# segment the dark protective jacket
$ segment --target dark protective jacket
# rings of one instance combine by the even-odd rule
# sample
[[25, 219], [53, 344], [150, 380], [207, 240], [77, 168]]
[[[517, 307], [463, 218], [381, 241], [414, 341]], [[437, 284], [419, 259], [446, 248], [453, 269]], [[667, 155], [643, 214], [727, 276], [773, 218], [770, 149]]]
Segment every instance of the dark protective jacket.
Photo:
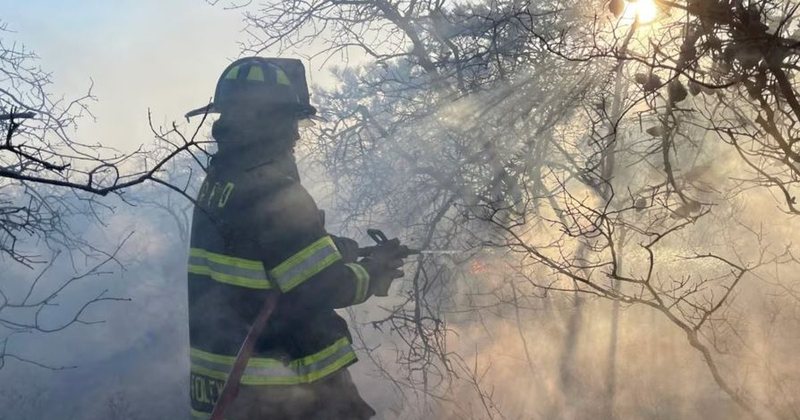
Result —
[[[333, 310], [363, 302], [368, 296], [369, 276], [364, 268], [353, 260], [345, 261], [331, 237], [326, 233], [320, 213], [312, 198], [300, 183], [297, 168], [290, 150], [276, 156], [266, 156], [255, 145], [228, 151], [223, 150], [213, 157], [194, 209], [188, 270], [188, 285], [191, 361], [190, 385], [192, 414], [196, 417], [207, 417], [221, 391], [239, 348], [268, 291], [278, 289], [282, 294], [265, 330], [257, 342], [255, 351], [242, 377], [243, 394], [272, 389], [278, 394], [294, 387], [313, 390], [316, 383], [332, 383], [330, 378], [347, 373], [343, 369], [356, 361], [347, 324]], [[354, 404], [353, 410], [367, 415], [352, 414], [352, 418], [367, 418], [374, 413], [356, 394], [340, 396]], [[323, 409], [328, 402], [316, 401]]]

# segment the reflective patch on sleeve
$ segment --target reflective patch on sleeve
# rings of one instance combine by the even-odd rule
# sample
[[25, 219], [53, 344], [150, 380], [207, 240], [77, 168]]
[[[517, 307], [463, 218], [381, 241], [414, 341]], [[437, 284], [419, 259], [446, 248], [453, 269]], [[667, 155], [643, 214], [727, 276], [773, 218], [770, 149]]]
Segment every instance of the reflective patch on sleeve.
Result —
[[268, 289], [272, 287], [269, 281], [263, 265], [262, 261], [244, 259], [211, 252], [198, 248], [192, 248], [190, 252], [188, 269], [189, 273], [207, 276], [218, 282], [255, 289]]
[[353, 305], [363, 303], [367, 298], [370, 278], [369, 274], [363, 266], [357, 263], [347, 263], [346, 266], [354, 273], [356, 285]]
[[342, 257], [330, 236], [325, 236], [287, 259], [269, 272], [270, 279], [273, 279], [282, 292], [287, 292], [341, 259]]

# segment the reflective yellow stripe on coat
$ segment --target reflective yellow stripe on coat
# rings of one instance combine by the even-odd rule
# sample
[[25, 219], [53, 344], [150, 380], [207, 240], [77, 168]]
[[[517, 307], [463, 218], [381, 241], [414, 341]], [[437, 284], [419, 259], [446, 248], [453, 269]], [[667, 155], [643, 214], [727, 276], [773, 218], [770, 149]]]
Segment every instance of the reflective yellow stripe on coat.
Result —
[[257, 260], [250, 260], [212, 252], [198, 248], [192, 248], [190, 251], [188, 272], [195, 274], [208, 276], [216, 281], [237, 286], [258, 289], [271, 289], [275, 283], [282, 292], [287, 292], [296, 287], [342, 258], [331, 237], [324, 236], [287, 259], [267, 273], [262, 262]]
[[[314, 382], [327, 376], [341, 369], [356, 360], [356, 355], [347, 338], [341, 338], [331, 345], [320, 351], [311, 355], [285, 363], [277, 359], [263, 358], [251, 358], [248, 363], [240, 382], [245, 385], [294, 385]], [[235, 357], [210, 353], [198, 349], [192, 348], [190, 352], [191, 360], [191, 371], [197, 374], [225, 381], [235, 361]]]
[[287, 259], [276, 267], [269, 271], [269, 277], [276, 282], [281, 291], [286, 292], [294, 288], [342, 258], [334, 242], [330, 236], [324, 236], [312, 244]]
[[202, 419], [209, 419], [212, 413], [208, 412], [204, 412], [193, 409], [191, 409], [191, 414], [193, 418]]
[[367, 300], [370, 280], [369, 274], [361, 264], [355, 263], [347, 263], [346, 266], [354, 273], [356, 285], [353, 304], [359, 304]]
[[262, 261], [243, 259], [211, 252], [197, 248], [190, 249], [188, 272], [200, 275], [206, 275], [219, 282], [238, 286], [256, 289], [268, 289], [272, 287], [268, 280]]

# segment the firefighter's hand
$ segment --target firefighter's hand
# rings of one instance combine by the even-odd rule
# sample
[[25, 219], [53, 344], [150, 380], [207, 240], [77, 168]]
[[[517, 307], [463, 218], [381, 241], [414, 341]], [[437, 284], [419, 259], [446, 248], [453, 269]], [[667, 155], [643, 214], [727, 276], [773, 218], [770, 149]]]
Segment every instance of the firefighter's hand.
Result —
[[404, 273], [400, 268], [403, 264], [403, 259], [409, 255], [409, 250], [406, 246], [400, 245], [399, 239], [392, 239], [378, 245], [369, 256], [361, 260], [360, 264], [365, 267], [370, 276], [370, 294], [377, 296], [387, 296], [389, 288], [393, 280], [397, 278], [403, 277]]
[[334, 242], [342, 257], [343, 262], [348, 263], [356, 262], [359, 255], [359, 247], [358, 243], [354, 240], [349, 238], [330, 235]]

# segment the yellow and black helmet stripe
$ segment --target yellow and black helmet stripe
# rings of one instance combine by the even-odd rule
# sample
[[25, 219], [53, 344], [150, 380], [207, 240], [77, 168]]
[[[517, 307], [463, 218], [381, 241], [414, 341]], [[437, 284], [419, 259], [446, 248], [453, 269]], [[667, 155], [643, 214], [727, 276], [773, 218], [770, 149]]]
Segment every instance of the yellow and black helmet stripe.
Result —
[[233, 66], [225, 73], [223, 80], [242, 80], [260, 82], [269, 82], [276, 85], [292, 86], [290, 79], [283, 69], [270, 63], [264, 63], [260, 65], [251, 63], [246, 63]]
[[316, 114], [316, 109], [310, 103], [310, 95], [305, 76], [305, 69], [301, 61], [297, 59], [269, 57], [244, 57], [230, 64], [223, 72], [218, 80], [214, 95], [214, 102], [188, 112], [185, 117], [214, 113], [237, 112], [233, 110], [244, 104], [249, 109], [261, 107], [272, 110], [276, 106], [294, 113], [300, 119], [309, 118]]

